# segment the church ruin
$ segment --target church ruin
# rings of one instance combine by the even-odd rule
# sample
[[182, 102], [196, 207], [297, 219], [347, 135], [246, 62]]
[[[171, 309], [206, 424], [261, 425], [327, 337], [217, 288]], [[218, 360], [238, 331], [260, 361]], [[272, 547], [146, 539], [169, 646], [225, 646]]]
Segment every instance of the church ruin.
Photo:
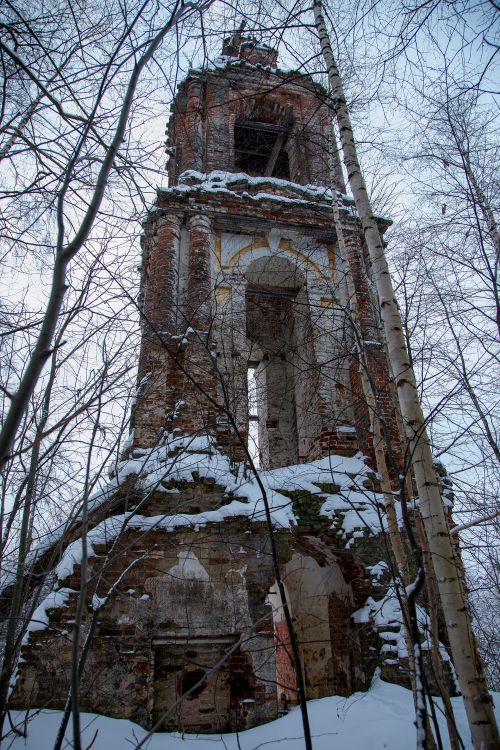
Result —
[[[325, 90], [309, 76], [277, 69], [277, 52], [269, 47], [237, 35], [225, 41], [222, 56], [206, 68], [191, 71], [176, 92], [169, 125], [169, 188], [161, 190], [144, 226], [141, 295], [142, 342], [131, 438], [105, 491], [91, 501], [88, 541], [88, 583], [82, 629], [81, 708], [164, 730], [219, 732], [240, 730], [275, 718], [298, 700], [288, 631], [277, 589], [266, 512], [270, 514], [309, 699], [367, 689], [377, 666], [385, 677], [408, 685], [408, 666], [397, 599], [391, 589], [383, 501], [374, 468], [370, 415], [364, 397], [332, 210], [332, 200], [337, 202], [357, 299], [363, 345], [371, 348], [372, 380], [396, 460], [402, 461], [403, 442], [361, 228], [352, 200], [346, 196], [340, 166], [333, 164], [334, 190], [328, 158], [333, 123]], [[55, 588], [35, 611], [25, 642], [11, 702], [14, 707], [64, 707], [68, 693], [75, 608], [81, 585], [81, 541], [77, 526], [58, 554]], [[262, 485], [257, 484], [251, 463], [258, 466]]]

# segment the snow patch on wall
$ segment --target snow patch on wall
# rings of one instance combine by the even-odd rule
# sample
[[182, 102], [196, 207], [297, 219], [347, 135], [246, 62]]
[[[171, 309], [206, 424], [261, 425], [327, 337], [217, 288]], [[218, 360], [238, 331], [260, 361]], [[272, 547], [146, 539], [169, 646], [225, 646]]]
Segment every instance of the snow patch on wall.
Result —
[[[383, 642], [380, 652], [385, 656], [384, 663], [389, 664], [397, 664], [400, 659], [408, 658], [408, 652], [405, 637], [403, 617], [399, 600], [392, 586], [383, 598], [376, 600], [370, 596], [363, 607], [354, 612], [351, 616], [354, 623], [371, 624]], [[416, 605], [418, 627], [420, 635], [422, 650], [429, 651], [433, 648], [431, 637], [431, 625], [428, 613], [420, 604]], [[439, 643], [439, 651], [443, 660], [451, 666], [450, 657], [444, 646]], [[374, 568], [387, 565], [382, 561]]]
[[23, 644], [27, 642], [29, 638], [29, 633], [47, 629], [49, 625], [49, 617], [48, 610], [53, 609], [68, 608], [68, 600], [72, 594], [77, 594], [78, 592], [70, 588], [63, 588], [50, 592], [48, 595], [34, 611], [23, 638]]

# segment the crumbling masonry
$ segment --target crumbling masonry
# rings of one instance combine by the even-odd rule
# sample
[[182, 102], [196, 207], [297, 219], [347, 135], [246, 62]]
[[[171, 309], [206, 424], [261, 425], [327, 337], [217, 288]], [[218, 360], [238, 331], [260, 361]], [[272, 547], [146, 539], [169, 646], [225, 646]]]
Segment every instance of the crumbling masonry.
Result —
[[[82, 671], [81, 709], [134, 720], [148, 727], [206, 732], [238, 730], [273, 719], [297, 701], [296, 679], [290, 656], [290, 639], [276, 587], [262, 494], [251, 473], [250, 457], [259, 465], [273, 520], [281, 566], [310, 699], [366, 689], [377, 666], [385, 677], [407, 684], [407, 661], [397, 600], [391, 591], [383, 507], [376, 480], [368, 410], [364, 400], [346, 290], [332, 215], [332, 200], [337, 202], [356, 292], [363, 346], [370, 349], [371, 378], [396, 459], [401, 460], [402, 444], [391, 380], [359, 221], [334, 158], [334, 191], [328, 166], [332, 119], [325, 91], [308, 76], [276, 69], [277, 52], [237, 35], [225, 42], [222, 56], [210, 67], [190, 72], [175, 96], [169, 127], [169, 188], [161, 190], [144, 226], [141, 296], [143, 334], [131, 440], [106, 490], [92, 501], [87, 601], [80, 642], [92, 636]], [[72, 627], [81, 583], [79, 526], [60, 551], [55, 589], [36, 609], [25, 643], [11, 705], [63, 707], [68, 696]]]

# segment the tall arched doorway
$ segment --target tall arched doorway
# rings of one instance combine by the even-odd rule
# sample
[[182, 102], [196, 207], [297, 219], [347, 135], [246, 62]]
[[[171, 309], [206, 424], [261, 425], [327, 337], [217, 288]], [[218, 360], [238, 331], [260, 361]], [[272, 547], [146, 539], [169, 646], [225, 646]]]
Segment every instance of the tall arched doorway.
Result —
[[287, 258], [274, 255], [257, 258], [249, 265], [245, 273], [247, 283], [245, 296], [246, 314], [246, 332], [249, 352], [248, 365], [255, 373], [254, 417], [258, 422], [258, 436], [261, 465], [267, 469], [297, 463], [314, 430], [317, 417], [318, 375], [315, 361], [309, 305], [305, 277], [301, 270]]

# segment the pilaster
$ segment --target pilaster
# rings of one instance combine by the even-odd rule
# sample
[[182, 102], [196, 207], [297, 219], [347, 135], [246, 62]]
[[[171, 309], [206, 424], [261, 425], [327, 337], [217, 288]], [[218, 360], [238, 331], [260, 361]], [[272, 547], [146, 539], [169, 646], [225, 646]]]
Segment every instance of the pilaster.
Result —
[[211, 333], [213, 325], [213, 294], [211, 278], [211, 223], [209, 218], [199, 213], [190, 218], [188, 225], [189, 233], [189, 249], [187, 295], [187, 330], [182, 354], [178, 361], [181, 370], [182, 390], [180, 397], [182, 408], [178, 417], [175, 421], [175, 425], [184, 431], [190, 433], [198, 431], [214, 432], [217, 414], [221, 411], [217, 405], [217, 365]]
[[168, 384], [169, 352], [172, 337], [176, 332], [177, 278], [177, 262], [181, 223], [181, 217], [177, 215], [168, 215], [159, 217], [150, 233], [146, 235], [146, 243], [142, 284], [144, 299], [142, 310], [142, 336], [139, 363], [137, 397], [133, 418], [134, 434], [134, 446], [145, 448], [154, 446], [158, 441], [166, 425], [166, 413], [172, 406], [172, 383]]

